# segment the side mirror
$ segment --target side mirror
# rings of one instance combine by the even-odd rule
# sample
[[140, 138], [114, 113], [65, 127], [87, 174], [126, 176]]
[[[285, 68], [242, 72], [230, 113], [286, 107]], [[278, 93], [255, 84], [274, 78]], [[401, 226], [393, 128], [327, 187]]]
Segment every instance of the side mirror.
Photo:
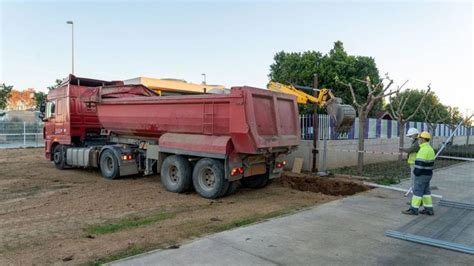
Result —
[[45, 102], [42, 102], [40, 105], [40, 111], [43, 115], [46, 109], [46, 105]]

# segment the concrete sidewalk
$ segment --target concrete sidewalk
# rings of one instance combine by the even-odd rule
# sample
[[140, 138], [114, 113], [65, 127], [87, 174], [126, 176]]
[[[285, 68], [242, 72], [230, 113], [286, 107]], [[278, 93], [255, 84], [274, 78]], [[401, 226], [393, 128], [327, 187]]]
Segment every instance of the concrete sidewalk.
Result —
[[[407, 207], [408, 199], [398, 192], [377, 189], [318, 206], [296, 214], [278, 218], [265, 222], [212, 235], [182, 246], [178, 249], [156, 251], [112, 263], [112, 265], [265, 265], [404, 265], [473, 265], [474, 257], [469, 255], [395, 239], [383, 236], [386, 229], [396, 229], [415, 218], [403, 215], [399, 212]], [[425, 219], [434, 219], [427, 215]]]

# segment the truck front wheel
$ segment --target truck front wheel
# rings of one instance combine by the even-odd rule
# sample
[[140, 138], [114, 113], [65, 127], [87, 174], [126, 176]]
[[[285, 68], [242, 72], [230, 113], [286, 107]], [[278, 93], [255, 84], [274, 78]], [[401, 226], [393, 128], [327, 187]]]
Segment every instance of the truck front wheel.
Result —
[[194, 168], [193, 175], [193, 184], [195, 189], [198, 194], [205, 198], [214, 199], [223, 196], [227, 191], [229, 187], [229, 182], [225, 178], [224, 167], [222, 162], [218, 160], [214, 159], [207, 158], [203, 158], [197, 162]]
[[241, 183], [244, 187], [251, 188], [255, 189], [262, 188], [269, 184], [270, 182], [268, 175], [268, 173], [266, 174], [264, 174], [247, 177], [240, 179]]
[[53, 152], [53, 161], [56, 167], [57, 168], [61, 170], [65, 169], [66, 164], [65, 163], [65, 150], [63, 145], [59, 144], [60, 145], [56, 145]]
[[104, 177], [107, 179], [114, 179], [120, 176], [119, 170], [119, 164], [118, 159], [115, 155], [112, 150], [106, 149], [108, 150], [103, 151], [100, 157], [100, 167], [103, 178]]
[[191, 165], [185, 157], [177, 155], [173, 155], [165, 158], [162, 164], [160, 174], [161, 181], [167, 190], [171, 192], [180, 193], [189, 190], [191, 187], [191, 178], [192, 170]]

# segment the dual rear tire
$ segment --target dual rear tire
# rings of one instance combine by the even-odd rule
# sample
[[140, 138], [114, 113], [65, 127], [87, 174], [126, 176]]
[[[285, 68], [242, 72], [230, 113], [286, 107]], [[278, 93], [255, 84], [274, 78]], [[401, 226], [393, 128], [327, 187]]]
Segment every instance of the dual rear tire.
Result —
[[[186, 192], [193, 187], [200, 196], [210, 199], [214, 199], [232, 194], [238, 189], [239, 181], [229, 182], [225, 177], [225, 169], [222, 161], [210, 158], [201, 158], [193, 167], [186, 157], [178, 155], [172, 155], [165, 158], [162, 164], [160, 174], [162, 183], [167, 190], [171, 192], [180, 193]], [[271, 183], [267, 174], [243, 178], [240, 182], [242, 186], [255, 189], [262, 188]]]
[[224, 165], [221, 161], [209, 158], [202, 158], [194, 165], [194, 169], [186, 157], [177, 155], [173, 155], [166, 157], [162, 164], [160, 174], [162, 183], [169, 192], [182, 193], [188, 191], [193, 186], [198, 194], [205, 198], [213, 199], [234, 193], [237, 188], [237, 183], [228, 181], [225, 177]]

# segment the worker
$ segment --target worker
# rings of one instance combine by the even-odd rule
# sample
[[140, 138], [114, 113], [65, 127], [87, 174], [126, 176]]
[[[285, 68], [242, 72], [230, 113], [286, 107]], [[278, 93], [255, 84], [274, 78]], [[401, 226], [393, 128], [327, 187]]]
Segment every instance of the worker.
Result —
[[411, 140], [411, 144], [409, 148], [400, 148], [400, 151], [403, 152], [408, 153], [408, 158], [407, 162], [410, 168], [411, 186], [412, 189], [414, 186], [414, 178], [415, 180], [414, 171], [414, 167], [416, 155], [419, 149], [418, 137], [419, 133], [418, 129], [414, 128], [410, 128], [405, 136], [410, 138]]
[[[433, 169], [435, 158], [435, 153], [429, 142], [431, 138], [430, 133], [423, 131], [418, 135], [419, 145], [419, 150], [416, 155], [414, 169], [415, 180], [413, 190], [413, 194], [410, 208], [406, 211], [402, 211], [403, 214], [412, 215], [425, 214], [430, 215], [434, 215], [433, 205], [430, 188], [430, 183], [433, 173]], [[423, 204], [423, 210], [419, 211], [420, 205]]]

